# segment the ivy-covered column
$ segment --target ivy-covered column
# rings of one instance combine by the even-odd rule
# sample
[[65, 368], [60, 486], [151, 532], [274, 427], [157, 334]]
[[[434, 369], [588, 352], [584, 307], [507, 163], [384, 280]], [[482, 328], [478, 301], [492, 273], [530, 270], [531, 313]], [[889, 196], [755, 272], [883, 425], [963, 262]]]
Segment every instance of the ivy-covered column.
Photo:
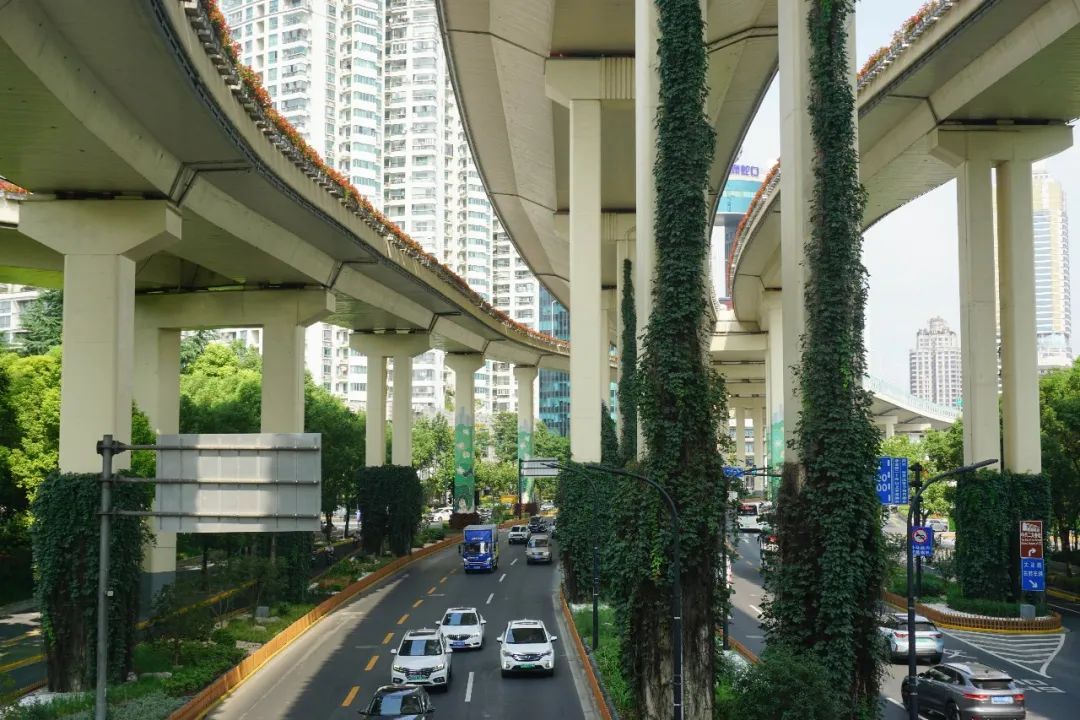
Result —
[[470, 514], [475, 512], [475, 466], [474, 441], [475, 374], [484, 364], [484, 356], [478, 353], [467, 354], [446, 354], [446, 364], [455, 372], [455, 435], [454, 454], [455, 464], [453, 510], [454, 514]]
[[[517, 410], [518, 426], [518, 437], [517, 452], [519, 460], [531, 459], [533, 452], [534, 412], [534, 394], [533, 390], [538, 371], [536, 366], [516, 365], [513, 370], [517, 384], [517, 392], [518, 404]], [[534, 478], [525, 478], [522, 490], [522, 503], [528, 503], [533, 501]]]

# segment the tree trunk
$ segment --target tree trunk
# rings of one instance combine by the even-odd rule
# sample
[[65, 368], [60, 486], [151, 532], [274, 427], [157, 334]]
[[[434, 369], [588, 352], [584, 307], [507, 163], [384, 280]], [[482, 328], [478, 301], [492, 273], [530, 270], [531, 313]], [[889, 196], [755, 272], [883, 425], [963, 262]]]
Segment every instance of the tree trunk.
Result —
[[1066, 576], [1071, 577], [1073, 574], [1070, 559], [1071, 546], [1070, 539], [1070, 531], [1064, 518], [1058, 517], [1058, 526], [1060, 529], [1060, 536], [1061, 548], [1065, 562]]
[[348, 538], [349, 534], [350, 522], [353, 509], [349, 505], [345, 505], [345, 521], [344, 529], [345, 537]]
[[204, 591], [208, 589], [208, 560], [209, 546], [207, 536], [203, 536], [201, 543], [202, 547], [201, 574], [201, 580], [202, 588]]

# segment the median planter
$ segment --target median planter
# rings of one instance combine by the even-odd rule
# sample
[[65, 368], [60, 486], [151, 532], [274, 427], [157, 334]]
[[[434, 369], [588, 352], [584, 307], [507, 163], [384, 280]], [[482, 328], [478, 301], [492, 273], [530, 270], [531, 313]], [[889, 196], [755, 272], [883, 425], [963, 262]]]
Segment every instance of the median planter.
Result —
[[[956, 612], [927, 605], [916, 603], [916, 612], [932, 621], [940, 627], [977, 632], [1030, 634], [1062, 632], [1061, 616], [1056, 613], [1031, 619], [995, 617]], [[885, 592], [884, 597], [887, 602], [902, 610], [906, 608], [906, 598], [891, 592]]]

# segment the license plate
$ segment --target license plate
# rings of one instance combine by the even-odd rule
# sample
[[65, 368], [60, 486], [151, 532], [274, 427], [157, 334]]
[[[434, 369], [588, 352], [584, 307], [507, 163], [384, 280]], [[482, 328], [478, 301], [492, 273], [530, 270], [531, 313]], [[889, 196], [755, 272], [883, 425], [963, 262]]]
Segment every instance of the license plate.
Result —
[[465, 642], [461, 641], [455, 641], [451, 642], [451, 647], [461, 647], [465, 645]]
[[407, 675], [407, 679], [411, 681], [421, 680], [424, 679], [424, 675], [417, 675], [409, 674], [411, 675]]
[[993, 696], [991, 700], [993, 704], [1012, 704], [1014, 699], [1010, 696]]
[[524, 664], [520, 666], [520, 668], [525, 670], [534, 669], [538, 667], [538, 665], [534, 664]]

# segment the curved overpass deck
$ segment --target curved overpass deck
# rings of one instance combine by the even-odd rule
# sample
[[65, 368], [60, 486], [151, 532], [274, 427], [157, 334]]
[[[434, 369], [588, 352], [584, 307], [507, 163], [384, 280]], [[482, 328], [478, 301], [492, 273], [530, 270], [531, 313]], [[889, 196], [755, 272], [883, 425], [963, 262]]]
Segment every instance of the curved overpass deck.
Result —
[[[1074, 0], [1036, 0], [1020, 3], [991, 0], [938, 4], [938, 14], [902, 30], [894, 47], [871, 58], [858, 90], [860, 173], [869, 194], [863, 225], [868, 228], [893, 210], [954, 178], [956, 169], [931, 153], [934, 132], [966, 128], [992, 132], [1022, 132], [1026, 126], [1061, 126], [1080, 116], [1080, 89], [1076, 73], [1062, 70], [1080, 66], [1080, 8]], [[751, 205], [728, 260], [729, 283], [737, 316], [744, 320], [757, 320], [762, 288], [780, 289], [780, 213], [778, 176], [774, 176]]]
[[[204, 3], [193, 0], [103, 0], [93, 3], [17, 0], [0, 6], [0, 71], [5, 79], [0, 114], [0, 173], [36, 193], [25, 202], [94, 198], [128, 202], [168, 199], [183, 211], [183, 239], [138, 266], [137, 287], [141, 292], [280, 287], [324, 287], [338, 294], [338, 311], [331, 321], [355, 330], [430, 331], [435, 346], [453, 352], [481, 352], [507, 362], [564, 367], [568, 345], [514, 324], [384, 219], [340, 187], [333, 176], [295, 146], [272, 122], [256, 95], [231, 62]], [[0, 251], [0, 267], [10, 281], [59, 282], [63, 258], [17, 232], [7, 233]]]

